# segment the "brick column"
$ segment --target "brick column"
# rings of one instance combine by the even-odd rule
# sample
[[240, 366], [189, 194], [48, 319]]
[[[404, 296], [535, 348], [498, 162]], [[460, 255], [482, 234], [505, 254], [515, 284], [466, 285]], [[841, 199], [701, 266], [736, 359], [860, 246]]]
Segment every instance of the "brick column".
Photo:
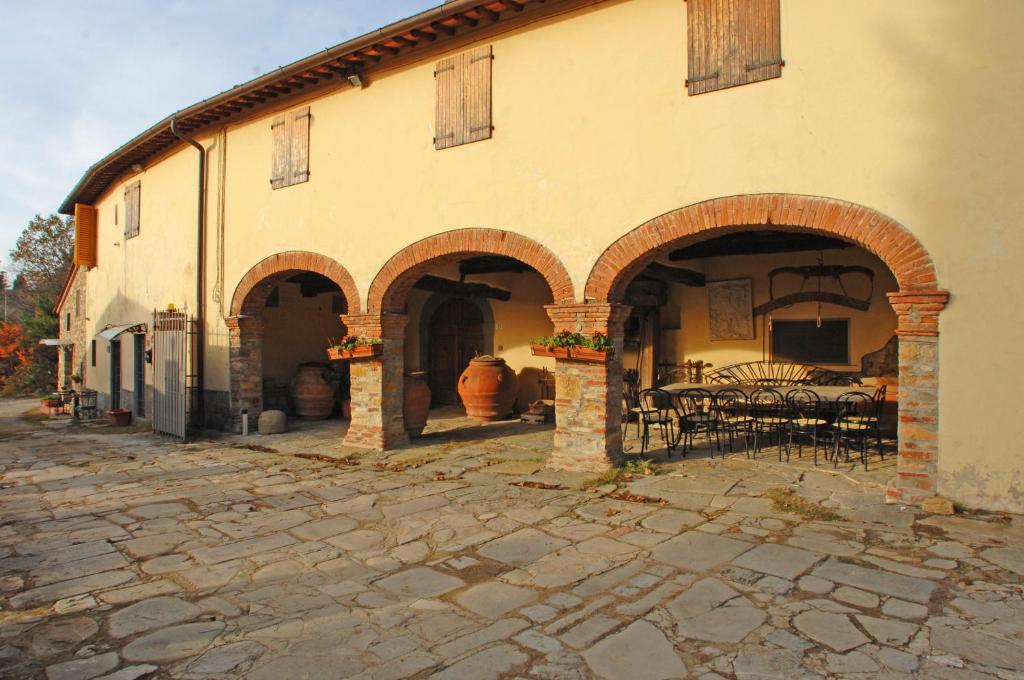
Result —
[[259, 416], [263, 409], [263, 395], [262, 354], [264, 331], [264, 324], [262, 318], [243, 316], [226, 318], [229, 335], [230, 387], [230, 419], [229, 429], [237, 433], [241, 431], [241, 414], [243, 409], [248, 410], [250, 430], [254, 430]]
[[949, 293], [945, 291], [910, 291], [891, 292], [888, 297], [898, 316], [899, 356], [899, 407], [897, 476], [885, 491], [888, 502], [917, 503], [936, 494], [938, 447], [938, 398], [939, 394], [938, 373], [938, 316], [948, 301]]
[[597, 330], [608, 334], [616, 348], [613, 357], [608, 363], [585, 362], [568, 359], [556, 359], [555, 383], [556, 423], [553, 452], [547, 464], [550, 468], [574, 471], [601, 472], [615, 465], [622, 455], [621, 420], [623, 339], [625, 322], [631, 308], [625, 305], [602, 303], [578, 304], [550, 305], [546, 307], [556, 333], [566, 329], [577, 332], [590, 333]]
[[403, 380], [405, 327], [408, 320], [407, 315], [384, 312], [380, 314], [345, 315], [341, 317], [350, 335], [381, 339], [384, 343], [380, 356], [350, 361], [352, 419], [344, 443], [348, 446], [381, 450], [393, 449], [408, 443], [403, 414]]

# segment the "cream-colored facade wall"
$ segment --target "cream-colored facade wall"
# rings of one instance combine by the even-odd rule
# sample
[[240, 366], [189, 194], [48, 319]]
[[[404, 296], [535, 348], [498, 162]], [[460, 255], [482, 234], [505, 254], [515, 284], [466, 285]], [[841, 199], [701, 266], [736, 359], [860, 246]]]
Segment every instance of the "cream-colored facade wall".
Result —
[[[994, 0], [981, 9], [959, 0], [782, 1], [783, 78], [693, 97], [686, 95], [685, 3], [675, 0], [611, 1], [488, 40], [494, 47], [494, 139], [438, 152], [432, 146], [435, 59], [370, 77], [366, 90], [344, 89], [311, 101], [310, 181], [273, 192], [270, 187], [271, 116], [230, 127], [218, 144], [227, 151], [225, 192], [211, 185], [211, 219], [219, 216], [217, 195], [223, 197], [223, 222], [211, 220], [210, 253], [219, 247], [218, 230], [223, 228], [224, 274], [210, 261], [210, 310], [216, 310], [212, 284], [222, 277], [227, 301], [244, 272], [266, 256], [285, 250], [310, 250], [333, 258], [350, 270], [363, 297], [381, 266], [400, 249], [427, 235], [462, 227], [491, 227], [519, 232], [549, 247], [567, 267], [580, 297], [589, 271], [602, 251], [627, 231], [660, 214], [710, 198], [745, 193], [778, 192], [827, 196], [869, 206], [899, 221], [915, 234], [935, 260], [940, 284], [954, 295], [941, 323], [941, 492], [968, 504], [1024, 511], [1020, 457], [993, 423], [1013, 422], [1020, 375], [1024, 329], [1019, 309], [1007, 305], [1024, 283], [1024, 270], [1016, 265], [1024, 249], [1024, 194], [1018, 190], [1024, 142], [1024, 78], [1018, 64], [1018, 33], [1024, 22], [1024, 2]], [[127, 244], [109, 225], [109, 202], [122, 200], [117, 186], [101, 202], [100, 266], [89, 274], [93, 321], [134, 316], [171, 301], [191, 301], [194, 270], [195, 151], [187, 148], [146, 169], [142, 176], [142, 236]], [[228, 389], [226, 331], [220, 321], [210, 321], [207, 388]]]

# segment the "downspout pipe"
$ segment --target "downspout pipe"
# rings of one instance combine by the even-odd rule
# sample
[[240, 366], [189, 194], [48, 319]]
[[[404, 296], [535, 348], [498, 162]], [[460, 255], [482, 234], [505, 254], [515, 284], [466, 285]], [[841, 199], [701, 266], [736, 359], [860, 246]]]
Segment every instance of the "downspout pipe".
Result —
[[170, 130], [177, 138], [193, 147], [199, 152], [198, 179], [197, 249], [196, 308], [195, 348], [196, 368], [196, 390], [195, 394], [196, 404], [197, 426], [202, 427], [205, 423], [204, 385], [205, 381], [205, 280], [206, 276], [205, 261], [207, 182], [207, 153], [205, 148], [199, 143], [179, 130], [176, 117], [171, 119]]

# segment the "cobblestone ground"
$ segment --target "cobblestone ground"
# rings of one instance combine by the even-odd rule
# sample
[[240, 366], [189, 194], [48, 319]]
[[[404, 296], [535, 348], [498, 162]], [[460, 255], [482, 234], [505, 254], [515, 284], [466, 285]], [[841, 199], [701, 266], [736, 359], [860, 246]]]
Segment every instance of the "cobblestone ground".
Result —
[[[751, 463], [740, 452], [724, 460], [700, 455], [658, 466], [660, 474], [585, 490], [579, 478], [543, 472], [541, 458], [551, 432], [508, 425], [429, 435], [422, 446], [394, 455], [345, 458], [336, 432], [327, 427], [285, 436], [176, 444], [150, 435], [26, 422], [17, 418], [25, 402], [4, 402], [0, 447], [0, 677], [62, 680], [157, 678], [627, 678], [631, 680], [683, 678], [1024, 678], [1024, 522], [1018, 517], [976, 516], [937, 517], [882, 503], [881, 485], [892, 467], [865, 475], [843, 465], [838, 473], [802, 461], [780, 465], [772, 452]], [[776, 510], [766, 491], [788, 488], [811, 503], [812, 518]]]

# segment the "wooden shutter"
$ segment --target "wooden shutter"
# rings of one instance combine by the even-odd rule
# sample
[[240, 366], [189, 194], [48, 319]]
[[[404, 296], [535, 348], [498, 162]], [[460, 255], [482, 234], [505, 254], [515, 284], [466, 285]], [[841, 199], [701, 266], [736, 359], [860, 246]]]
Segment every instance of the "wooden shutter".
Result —
[[137, 181], [125, 187], [125, 227], [124, 232], [125, 238], [132, 238], [138, 235], [140, 230], [140, 211], [141, 183]]
[[434, 144], [438, 150], [486, 139], [492, 137], [492, 71], [493, 51], [491, 46], [485, 46], [440, 61], [435, 68], [436, 90], [436, 118]]
[[290, 141], [288, 136], [285, 116], [277, 116], [272, 123], [272, 164], [271, 185], [274, 190], [288, 185], [290, 170]]
[[461, 74], [461, 55], [442, 60], [438, 63], [434, 72], [436, 83], [436, 116], [434, 141], [435, 149], [439, 150], [454, 146], [460, 142], [456, 142], [456, 135], [460, 127], [457, 115], [461, 108], [459, 101]]
[[73, 261], [75, 265], [83, 265], [89, 267], [97, 266], [97, 212], [94, 207], [82, 204], [75, 204], [75, 237]]
[[687, 87], [690, 95], [694, 95], [781, 76], [782, 65], [780, 31], [780, 0], [687, 0], [688, 65]]
[[309, 175], [309, 146], [310, 112], [309, 107], [305, 107], [291, 113], [290, 148], [290, 184], [294, 184], [308, 181]]
[[464, 144], [491, 138], [492, 134], [492, 68], [493, 54], [491, 45], [471, 51], [464, 55], [463, 72], [463, 106]]

